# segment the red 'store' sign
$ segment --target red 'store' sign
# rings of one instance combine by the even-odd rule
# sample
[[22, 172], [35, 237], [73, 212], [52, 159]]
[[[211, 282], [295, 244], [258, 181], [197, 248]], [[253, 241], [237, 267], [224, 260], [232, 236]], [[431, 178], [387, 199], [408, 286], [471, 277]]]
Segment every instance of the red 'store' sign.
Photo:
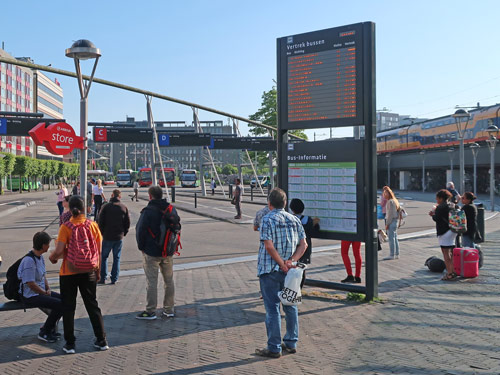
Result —
[[84, 138], [76, 135], [74, 129], [68, 124], [64, 122], [53, 123], [46, 126], [46, 123], [42, 122], [37, 125], [28, 132], [37, 146], [45, 146], [50, 153], [60, 155], [65, 155], [73, 151], [74, 148], [83, 149], [84, 147]]

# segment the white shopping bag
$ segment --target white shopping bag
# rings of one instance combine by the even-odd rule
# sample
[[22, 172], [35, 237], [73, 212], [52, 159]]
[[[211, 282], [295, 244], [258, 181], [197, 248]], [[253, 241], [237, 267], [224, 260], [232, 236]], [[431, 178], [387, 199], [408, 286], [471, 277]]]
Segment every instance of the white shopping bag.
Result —
[[302, 276], [306, 265], [302, 263], [297, 263], [297, 268], [289, 269], [285, 278], [284, 287], [279, 293], [278, 291], [278, 296], [283, 305], [293, 306], [294, 305], [299, 305], [302, 301], [300, 283], [301, 285]]

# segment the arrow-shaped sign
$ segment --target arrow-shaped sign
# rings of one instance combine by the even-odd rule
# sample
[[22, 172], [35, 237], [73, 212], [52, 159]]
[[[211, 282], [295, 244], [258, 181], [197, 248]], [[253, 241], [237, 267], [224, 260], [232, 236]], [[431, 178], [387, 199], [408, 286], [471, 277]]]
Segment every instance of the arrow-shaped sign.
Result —
[[74, 129], [68, 124], [64, 122], [53, 123], [47, 126], [45, 122], [41, 122], [28, 132], [37, 146], [45, 146], [50, 153], [60, 155], [65, 155], [72, 152], [74, 148], [84, 149], [84, 138], [76, 135]]

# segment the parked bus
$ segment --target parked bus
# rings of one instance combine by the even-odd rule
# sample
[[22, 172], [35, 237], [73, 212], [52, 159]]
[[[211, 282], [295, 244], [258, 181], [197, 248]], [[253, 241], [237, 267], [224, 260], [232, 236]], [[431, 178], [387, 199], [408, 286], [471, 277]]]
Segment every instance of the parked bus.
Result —
[[113, 173], [107, 171], [101, 170], [89, 170], [88, 169], [87, 174], [88, 179], [93, 178], [97, 180], [97, 179], [101, 179], [103, 185], [108, 185], [113, 184], [115, 183], [113, 179]]
[[[164, 171], [165, 177], [167, 181], [167, 187], [170, 187], [175, 185], [175, 169], [173, 168], [164, 168]], [[161, 187], [165, 187], [165, 184], [163, 180], [163, 176], [161, 172], [161, 169], [157, 169], [157, 173], [159, 184]]]
[[152, 180], [151, 169], [152, 168], [146, 167], [139, 169], [139, 180], [138, 180], [140, 188], [141, 187], [147, 187], [151, 185], [152, 184]]
[[132, 187], [137, 177], [137, 172], [134, 171], [130, 169], [119, 169], [117, 173], [116, 183], [118, 187]]
[[192, 169], [184, 169], [181, 174], [180, 177], [180, 182], [182, 187], [196, 187], [198, 186], [197, 181], [197, 171]]

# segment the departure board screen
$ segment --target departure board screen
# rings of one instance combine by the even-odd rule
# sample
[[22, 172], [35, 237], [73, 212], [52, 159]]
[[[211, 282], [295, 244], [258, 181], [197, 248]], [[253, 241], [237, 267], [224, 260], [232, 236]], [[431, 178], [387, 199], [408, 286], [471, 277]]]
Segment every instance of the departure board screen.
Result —
[[109, 127], [94, 127], [94, 131], [93, 133], [95, 142], [120, 143], [153, 143], [153, 133], [152, 129], [146, 128], [131, 128]]
[[343, 126], [363, 125], [363, 86], [362, 39], [363, 31], [362, 24], [355, 24], [346, 26], [286, 37], [278, 39], [278, 78], [280, 113], [283, 129], [302, 129]]

